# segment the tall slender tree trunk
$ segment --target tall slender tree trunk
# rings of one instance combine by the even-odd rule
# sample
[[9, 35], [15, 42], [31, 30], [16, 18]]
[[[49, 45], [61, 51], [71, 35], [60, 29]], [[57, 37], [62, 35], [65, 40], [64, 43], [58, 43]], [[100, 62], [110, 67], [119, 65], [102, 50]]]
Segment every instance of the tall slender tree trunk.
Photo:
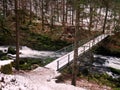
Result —
[[72, 21], [71, 19], [72, 25], [74, 25], [74, 11], [72, 6]]
[[65, 0], [62, 0], [62, 12], [63, 16], [62, 21], [63, 27], [65, 27]]
[[89, 29], [89, 33], [91, 31], [92, 25], [93, 13], [93, 7], [91, 2], [90, 5], [90, 16]]
[[56, 1], [57, 7], [57, 22], [59, 22], [59, 16], [60, 18], [59, 11], [59, 1], [58, 0]]
[[3, 0], [3, 14], [5, 19], [6, 17], [7, 13], [6, 15], [7, 11], [7, 0]]
[[65, 19], [65, 23], [67, 23], [68, 11], [68, 5], [66, 0], [66, 12]]
[[42, 0], [42, 14], [41, 12], [42, 16], [42, 29], [44, 32], [44, 1]]
[[95, 30], [98, 30], [98, 24], [100, 20], [101, 13], [102, 9], [102, 7], [99, 7], [98, 19], [97, 19], [96, 23]]
[[25, 21], [25, 19], [26, 7], [25, 5], [27, 4], [26, 1], [27, 0], [24, 0], [20, 3], [22, 3], [22, 12], [24, 13], [21, 13], [21, 20], [23, 24]]
[[106, 6], [106, 10], [105, 15], [103, 27], [103, 33], [105, 33], [105, 29], [107, 21], [108, 11], [108, 6]]
[[[74, 46], [74, 58], [72, 70], [72, 80], [71, 84], [75, 86], [76, 86], [77, 70], [77, 66], [78, 56], [78, 38], [79, 24], [79, 17], [80, 17], [79, 4], [76, 9], [76, 15], [75, 28], [75, 33]], [[77, 1], [78, 0], [76, 0], [76, 1]]]
[[19, 70], [19, 22], [18, 17], [19, 19], [18, 10], [18, 0], [15, 0], [15, 15], [16, 19], [15, 17], [16, 22], [15, 26], [16, 30], [16, 54], [15, 67], [16, 70]]
[[29, 4], [30, 2], [30, 25], [32, 22], [32, 1], [30, 0]]
[[52, 32], [54, 20], [54, 13], [55, 15], [54, 10], [54, 3], [55, 5], [54, 1], [52, 1], [51, 6], [51, 11], [50, 24], [50, 29]]

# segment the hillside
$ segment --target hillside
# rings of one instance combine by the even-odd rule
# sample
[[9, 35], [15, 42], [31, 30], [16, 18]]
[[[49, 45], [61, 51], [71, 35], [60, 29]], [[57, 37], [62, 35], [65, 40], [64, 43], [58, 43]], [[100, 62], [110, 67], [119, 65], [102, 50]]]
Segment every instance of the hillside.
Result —
[[98, 46], [93, 49], [95, 49], [95, 53], [105, 55], [111, 56], [115, 56], [120, 57], [120, 32], [115, 32], [115, 35], [111, 36], [110, 36], [104, 40], [103, 39], [103, 43], [102, 41]]

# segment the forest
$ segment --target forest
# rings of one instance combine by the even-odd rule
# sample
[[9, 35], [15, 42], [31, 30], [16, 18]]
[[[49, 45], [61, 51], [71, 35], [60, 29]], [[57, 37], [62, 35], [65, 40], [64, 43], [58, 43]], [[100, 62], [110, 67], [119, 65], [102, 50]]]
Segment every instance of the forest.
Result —
[[[89, 41], [90, 39], [102, 34], [114, 33], [114, 35], [109, 37], [99, 44], [99, 46], [93, 47], [94, 53], [119, 57], [120, 55], [120, 39], [119, 41], [120, 35], [120, 0], [0, 0], [0, 46], [15, 46], [15, 52], [13, 49], [13, 53], [17, 55], [16, 56], [14, 61], [14, 65], [15, 69], [19, 71], [20, 69], [20, 49], [22, 46], [26, 46], [31, 48], [35, 50], [54, 51], [56, 51], [69, 45], [73, 44], [74, 46], [74, 60], [72, 69], [70, 71], [69, 70], [69, 68], [65, 69], [64, 71], [68, 70], [69, 72], [71, 71], [73, 76], [72, 77], [72, 85], [76, 85], [76, 78], [77, 60], [79, 56], [77, 55], [78, 51], [78, 45], [79, 41], [83, 40], [84, 41]], [[117, 86], [116, 84], [115, 87], [120, 87], [118, 84], [120, 84], [119, 79], [117, 80], [113, 80], [113, 78], [110, 82], [117, 82]], [[112, 71], [116, 71], [114, 72], [120, 73], [120, 71], [112, 68], [109, 69]], [[106, 74], [102, 76], [107, 78]], [[98, 75], [98, 76], [96, 75], [97, 78], [101, 76]], [[51, 58], [48, 62], [52, 61]], [[67, 77], [63, 75], [63, 77], [61, 78]], [[109, 76], [107, 79], [111, 79]], [[113, 87], [115, 86], [109, 85], [107, 85]], [[27, 61], [30, 63], [32, 62]], [[1, 55], [1, 51], [0, 54]]]

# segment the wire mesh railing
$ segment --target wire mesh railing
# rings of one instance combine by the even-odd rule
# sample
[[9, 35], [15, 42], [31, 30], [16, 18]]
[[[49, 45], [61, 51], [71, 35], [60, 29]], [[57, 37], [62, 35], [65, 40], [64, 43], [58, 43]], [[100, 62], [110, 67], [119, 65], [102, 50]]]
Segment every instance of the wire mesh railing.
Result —
[[[79, 56], [80, 54], [85, 52], [95, 45], [96, 44], [100, 42], [102, 40], [108, 36], [109, 35], [101, 35], [96, 38], [91, 40], [83, 45], [81, 45], [81, 49], [79, 49], [80, 47], [78, 48], [78, 52]], [[74, 56], [73, 57], [74, 52], [71, 52], [61, 57], [57, 60], [57, 70], [58, 70], [65, 65], [68, 64], [73, 60]]]
[[[71, 62], [74, 58], [74, 50], [73, 52], [74, 46], [71, 46], [74, 44], [70, 45], [69, 46], [57, 51], [58, 54], [62, 53], [61, 54], [61, 57], [60, 54], [58, 58], [58, 55], [57, 58], [52, 62], [47, 65], [46, 66], [46, 67], [51, 68], [55, 70], [59, 70], [60, 69]], [[86, 52], [95, 45], [101, 41], [108, 36], [107, 34], [103, 34], [101, 35], [100, 35], [96, 37], [85, 40], [86, 41], [81, 40], [81, 41], [78, 48], [78, 55], [81, 55], [85, 53], [83, 52]]]
[[[56, 59], [74, 50], [74, 44], [72, 44], [70, 45], [65, 47], [59, 50], [54, 53], [53, 54], [54, 58]], [[78, 43], [78, 47], [82, 46], [83, 45], [87, 42], [95, 38], [101, 34], [98, 34], [94, 36], [83, 40], [80, 40]]]

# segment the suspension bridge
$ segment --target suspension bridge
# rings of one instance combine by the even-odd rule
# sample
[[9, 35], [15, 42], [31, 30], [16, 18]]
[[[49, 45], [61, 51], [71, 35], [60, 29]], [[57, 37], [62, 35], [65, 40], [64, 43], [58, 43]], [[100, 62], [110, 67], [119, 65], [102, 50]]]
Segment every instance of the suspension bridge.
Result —
[[[71, 62], [72, 62], [72, 61], [74, 58], [74, 50], [72, 49], [74, 49], [73, 45], [68, 46], [71, 47], [71, 51], [67, 51], [67, 48], [64, 48], [65, 52], [60, 52], [62, 50], [57, 51], [56, 54], [55, 54], [57, 58], [52, 62], [48, 64], [44, 67], [49, 68], [50, 68], [54, 70], [59, 70], [60, 69]], [[94, 38], [93, 38], [86, 43], [85, 42], [82, 46], [81, 43], [80, 41], [79, 43], [78, 52], [78, 56], [82, 54], [87, 51], [98, 43], [100, 42], [108, 36], [112, 34], [102, 34], [98, 36]], [[59, 52], [59, 55], [61, 53], [61, 56], [57, 56], [58, 54], [57, 53]]]

